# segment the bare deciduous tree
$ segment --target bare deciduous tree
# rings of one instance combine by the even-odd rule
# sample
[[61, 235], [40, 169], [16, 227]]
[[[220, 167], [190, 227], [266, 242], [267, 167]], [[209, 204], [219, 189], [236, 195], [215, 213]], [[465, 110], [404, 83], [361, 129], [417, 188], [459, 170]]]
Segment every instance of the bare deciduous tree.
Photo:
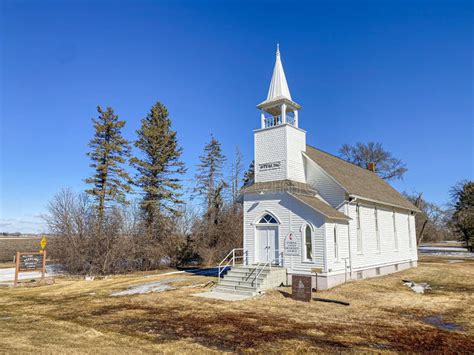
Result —
[[391, 153], [383, 149], [382, 143], [370, 142], [366, 144], [358, 143], [354, 146], [344, 144], [339, 151], [339, 156], [345, 160], [368, 170], [370, 162], [375, 164], [375, 171], [381, 178], [386, 180], [401, 179], [407, 170], [406, 165], [399, 159], [393, 157]]

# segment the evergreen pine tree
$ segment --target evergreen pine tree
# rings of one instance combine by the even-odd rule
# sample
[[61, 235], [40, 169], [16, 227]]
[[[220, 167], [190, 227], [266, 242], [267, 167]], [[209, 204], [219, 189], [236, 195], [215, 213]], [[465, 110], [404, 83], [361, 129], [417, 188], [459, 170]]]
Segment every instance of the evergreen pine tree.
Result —
[[130, 154], [130, 149], [129, 142], [122, 136], [121, 131], [125, 124], [125, 121], [119, 119], [112, 108], [108, 107], [105, 111], [99, 105], [97, 108], [99, 115], [97, 119], [93, 119], [95, 133], [89, 144], [91, 151], [86, 154], [93, 160], [90, 165], [95, 171], [93, 175], [84, 181], [93, 187], [85, 191], [94, 197], [98, 214], [99, 222], [102, 223], [108, 202], [126, 203], [126, 193], [131, 191], [129, 175], [122, 166], [126, 159]]
[[474, 181], [462, 181], [451, 189], [451, 196], [454, 203], [454, 212], [452, 218], [452, 222], [455, 230], [459, 235], [461, 240], [470, 251], [474, 250]]
[[[220, 198], [222, 197], [223, 169], [226, 159], [222, 152], [221, 143], [212, 135], [209, 143], [204, 146], [204, 154], [199, 157], [200, 162], [197, 167], [197, 173], [195, 177], [196, 181], [196, 185], [194, 189], [194, 194], [201, 199], [207, 213], [210, 212], [215, 204], [216, 197]], [[218, 190], [219, 196], [215, 195]]]
[[142, 200], [140, 206], [144, 214], [148, 229], [155, 226], [165, 214], [175, 216], [179, 214], [178, 206], [182, 203], [180, 191], [182, 187], [179, 176], [186, 172], [184, 164], [180, 159], [183, 150], [178, 145], [176, 132], [172, 130], [168, 110], [161, 102], [156, 102], [147, 115], [141, 122], [141, 128], [137, 130], [138, 138], [134, 144], [141, 152], [141, 157], [132, 157], [131, 162], [138, 172], [136, 177], [135, 184], [142, 189]]
[[244, 174], [243, 183], [244, 183], [244, 187], [247, 186], [251, 185], [254, 181], [255, 175], [255, 166], [254, 161], [253, 159], [248, 169]]

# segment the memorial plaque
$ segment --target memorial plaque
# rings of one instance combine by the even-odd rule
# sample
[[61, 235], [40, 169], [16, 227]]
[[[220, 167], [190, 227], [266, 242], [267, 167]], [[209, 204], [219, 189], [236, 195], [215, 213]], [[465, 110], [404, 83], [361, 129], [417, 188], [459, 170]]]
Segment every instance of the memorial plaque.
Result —
[[292, 275], [292, 298], [295, 300], [310, 302], [312, 294], [311, 281], [311, 276]]
[[19, 267], [19, 271], [31, 271], [42, 270], [43, 268], [43, 254], [36, 253], [32, 253], [30, 254], [20, 254]]

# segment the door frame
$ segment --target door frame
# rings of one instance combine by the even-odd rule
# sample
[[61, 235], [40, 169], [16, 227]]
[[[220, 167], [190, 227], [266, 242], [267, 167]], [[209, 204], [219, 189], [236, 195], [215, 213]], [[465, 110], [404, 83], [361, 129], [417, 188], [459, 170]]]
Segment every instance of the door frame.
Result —
[[[261, 243], [259, 235], [259, 231], [264, 230], [270, 230], [270, 229], [275, 231], [275, 247], [274, 252], [275, 254], [280, 252], [280, 249], [279, 226], [274, 224], [263, 224], [255, 227], [255, 255], [254, 261], [255, 263], [259, 263], [268, 262], [266, 261], [259, 260], [260, 243]], [[270, 254], [270, 259], [272, 260], [274, 259]], [[267, 237], [268, 239], [268, 234]]]
[[[259, 258], [258, 253], [258, 229], [264, 227], [270, 227], [275, 229], [277, 235], [276, 237], [277, 241], [276, 250], [280, 254], [280, 228], [281, 222], [279, 218], [272, 212], [268, 210], [266, 210], [261, 213], [258, 216], [254, 221], [254, 253], [253, 264], [257, 264], [262, 261], [256, 260]], [[271, 215], [275, 219], [277, 223], [259, 223], [259, 221], [267, 214]]]

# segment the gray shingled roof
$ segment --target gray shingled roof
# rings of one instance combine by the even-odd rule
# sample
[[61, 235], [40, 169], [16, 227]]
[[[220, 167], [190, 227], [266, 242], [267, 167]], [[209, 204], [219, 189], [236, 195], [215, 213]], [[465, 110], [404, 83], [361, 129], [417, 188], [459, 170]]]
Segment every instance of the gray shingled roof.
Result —
[[320, 199], [316, 197], [308, 195], [300, 194], [296, 194], [288, 193], [292, 196], [298, 200], [303, 203], [325, 216], [332, 219], [343, 220], [347, 221], [351, 219], [344, 214], [340, 212], [328, 204], [324, 202]]
[[287, 192], [300, 193], [314, 195], [318, 192], [308, 184], [307, 184], [290, 180], [278, 180], [276, 181], [264, 182], [260, 182], [254, 183], [246, 187], [242, 188], [241, 193], [245, 194], [246, 193], [275, 192]]
[[307, 145], [306, 154], [310, 159], [320, 166], [323, 170], [337, 181], [350, 195], [354, 195], [371, 200], [389, 204], [405, 208], [410, 210], [419, 211], [414, 205], [405, 198], [397, 191], [375, 173], [343, 160], [342, 159], [320, 150], [311, 146]]
[[278, 180], [276, 181], [255, 183], [242, 189], [241, 193], [244, 194], [249, 193], [272, 192], [286, 192], [294, 198], [307, 205], [314, 210], [331, 219], [344, 220], [349, 220], [350, 218], [335, 209], [330, 205], [315, 196], [318, 192], [313, 188], [307, 184], [290, 180]]

